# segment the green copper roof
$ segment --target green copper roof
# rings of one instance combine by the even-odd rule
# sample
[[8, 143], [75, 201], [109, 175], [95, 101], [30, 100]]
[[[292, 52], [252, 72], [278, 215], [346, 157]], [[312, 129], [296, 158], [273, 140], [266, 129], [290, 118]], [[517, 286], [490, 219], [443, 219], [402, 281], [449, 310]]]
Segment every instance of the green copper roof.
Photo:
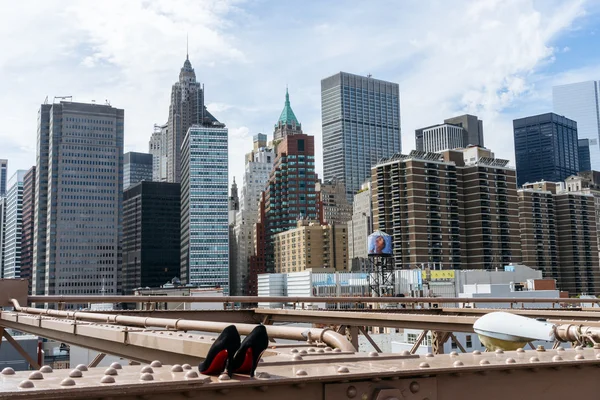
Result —
[[280, 122], [287, 125], [291, 125], [295, 124], [300, 127], [300, 124], [295, 115], [291, 107], [289, 98], [289, 94], [287, 88], [286, 89], [286, 98], [284, 107], [279, 118], [278, 123]]

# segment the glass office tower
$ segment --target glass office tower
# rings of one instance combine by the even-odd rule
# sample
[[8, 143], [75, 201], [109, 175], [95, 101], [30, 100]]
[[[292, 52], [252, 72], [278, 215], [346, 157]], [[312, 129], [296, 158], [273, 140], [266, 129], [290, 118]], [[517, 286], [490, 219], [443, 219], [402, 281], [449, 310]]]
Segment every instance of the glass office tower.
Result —
[[577, 122], [578, 139], [589, 139], [590, 166], [592, 170], [600, 170], [600, 98], [599, 81], [587, 81], [557, 86], [553, 87], [553, 104], [554, 112], [564, 116]]
[[564, 181], [569, 175], [576, 175], [579, 171], [579, 154], [577, 122], [553, 113], [544, 114], [513, 120], [515, 153], [517, 174], [517, 183], [520, 188], [526, 183], [531, 183], [543, 180], [553, 182]]
[[324, 180], [328, 181], [336, 178], [345, 184], [347, 198], [350, 204], [364, 182], [370, 179], [372, 167], [383, 157], [388, 157], [401, 151], [400, 109], [399, 84], [341, 72], [321, 81], [322, 121], [324, 173]]
[[181, 154], [182, 159], [181, 172], [181, 276], [182, 282], [204, 287], [221, 287], [226, 295], [229, 290], [229, 235], [228, 212], [228, 130], [221, 123], [215, 123], [210, 126], [191, 125], [182, 143]]

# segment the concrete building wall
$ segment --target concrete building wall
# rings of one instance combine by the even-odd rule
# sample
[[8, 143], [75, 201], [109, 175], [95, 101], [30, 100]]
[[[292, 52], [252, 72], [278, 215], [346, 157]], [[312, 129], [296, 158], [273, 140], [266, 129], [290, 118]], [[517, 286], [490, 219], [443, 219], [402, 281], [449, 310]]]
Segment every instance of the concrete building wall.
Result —
[[372, 221], [372, 208], [371, 203], [372, 199], [371, 184], [370, 180], [361, 186], [361, 190], [354, 196], [352, 220], [348, 223], [348, 246], [349, 266], [352, 271], [366, 271], [368, 267], [367, 237], [373, 232]]
[[39, 294], [53, 295], [64, 294], [80, 295], [105, 293], [114, 294], [119, 292], [120, 247], [122, 231], [123, 144], [124, 126], [124, 110], [105, 105], [64, 102], [42, 105], [39, 116], [37, 169], [39, 178], [36, 183], [34, 242], [34, 290]]

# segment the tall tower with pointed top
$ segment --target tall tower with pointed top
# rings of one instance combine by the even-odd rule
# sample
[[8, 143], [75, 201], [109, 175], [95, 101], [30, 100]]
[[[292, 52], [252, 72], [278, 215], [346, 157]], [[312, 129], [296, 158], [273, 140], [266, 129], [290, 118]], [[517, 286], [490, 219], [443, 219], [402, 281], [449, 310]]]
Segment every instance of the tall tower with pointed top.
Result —
[[288, 135], [299, 134], [303, 133], [302, 131], [300, 122], [297, 119], [291, 107], [288, 89], [286, 88], [285, 104], [278, 121], [275, 125], [274, 136], [275, 141], [281, 140]]
[[203, 85], [196, 81], [196, 74], [187, 55], [183, 66], [180, 71], [179, 80], [172, 86], [171, 103], [169, 109], [167, 147], [167, 181], [180, 183], [181, 179], [181, 145], [184, 137], [188, 129], [194, 124], [211, 127], [211, 126], [222, 127], [218, 120], [207, 111], [204, 101], [204, 90]]

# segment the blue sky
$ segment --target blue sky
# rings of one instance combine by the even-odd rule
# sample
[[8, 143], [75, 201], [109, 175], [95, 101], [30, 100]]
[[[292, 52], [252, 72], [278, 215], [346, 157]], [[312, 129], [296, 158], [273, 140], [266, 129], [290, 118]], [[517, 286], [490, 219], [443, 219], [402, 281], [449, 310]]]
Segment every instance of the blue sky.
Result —
[[[35, 163], [37, 110], [46, 97], [72, 95], [75, 101], [109, 103], [125, 110], [125, 151], [146, 151], [154, 123], [166, 123], [171, 88], [185, 59], [185, 36], [189, 34], [189, 54], [199, 80], [205, 85], [207, 106], [230, 130], [230, 179], [242, 180], [243, 154], [251, 149], [251, 137], [259, 131], [270, 135], [284, 103], [285, 88], [288, 84], [293, 108], [306, 133], [314, 135], [321, 144], [320, 111], [320, 80], [341, 70], [400, 83], [403, 151], [414, 149], [414, 128], [440, 123], [445, 118], [467, 112], [477, 114], [484, 122], [485, 143], [499, 157], [513, 160], [512, 119], [551, 110], [551, 86], [556, 84], [600, 78], [600, 7], [598, 2], [579, 0], [500, 0], [317, 1], [141, 0], [89, 2], [45, 0], [18, 3], [0, 0], [0, 118], [0, 158], [8, 158], [10, 171], [26, 169]], [[322, 172], [322, 154], [317, 154], [318, 172]]]

